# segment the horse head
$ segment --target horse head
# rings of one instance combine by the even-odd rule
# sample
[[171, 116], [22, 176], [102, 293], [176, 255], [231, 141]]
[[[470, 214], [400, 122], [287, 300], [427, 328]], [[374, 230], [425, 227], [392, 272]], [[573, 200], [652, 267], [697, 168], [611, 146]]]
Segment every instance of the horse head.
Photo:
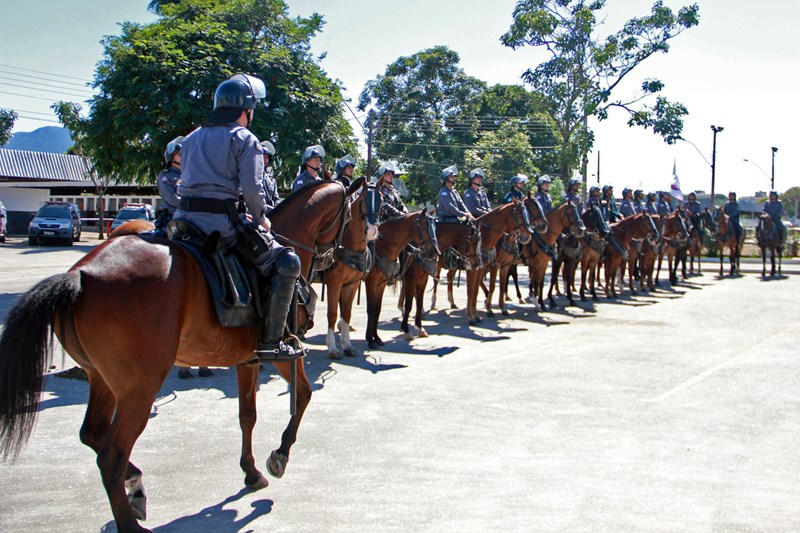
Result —
[[549, 226], [543, 209], [537, 199], [528, 192], [527, 196], [524, 200], [524, 204], [527, 212], [530, 217], [533, 229], [540, 234], [545, 234], [549, 231]]
[[707, 207], [701, 212], [701, 219], [706, 226], [711, 230], [709, 231], [716, 233], [717, 229], [716, 221], [714, 217], [711, 213]]
[[416, 218], [417, 236], [415, 240], [422, 249], [426, 259], [436, 259], [441, 253], [438, 245], [438, 241], [436, 233], [436, 221], [434, 217], [427, 213], [427, 207], [417, 214]]
[[645, 231], [646, 237], [654, 241], [659, 240], [660, 234], [653, 218], [650, 214], [645, 211], [641, 213], [646, 228]]
[[566, 213], [570, 234], [579, 239], [585, 235], [586, 228], [575, 204], [574, 205], [570, 199], [566, 204]]
[[605, 237], [609, 234], [610, 230], [608, 223], [597, 205], [592, 205], [581, 217], [585, 225], [587, 230], [591, 230], [597, 232], [601, 237]]
[[513, 202], [514, 206], [512, 210], [515, 220], [515, 225], [513, 231], [513, 235], [516, 241], [524, 245], [529, 243], [534, 232], [534, 230], [531, 225], [530, 216], [527, 207], [524, 203], [514, 199]]

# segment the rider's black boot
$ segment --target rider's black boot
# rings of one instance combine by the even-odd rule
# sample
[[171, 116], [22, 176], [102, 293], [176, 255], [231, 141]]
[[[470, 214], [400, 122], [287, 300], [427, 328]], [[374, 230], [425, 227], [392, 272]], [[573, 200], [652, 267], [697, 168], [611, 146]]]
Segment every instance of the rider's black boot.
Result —
[[276, 273], [271, 278], [268, 300], [265, 310], [264, 322], [261, 327], [259, 343], [256, 353], [260, 360], [291, 360], [305, 355], [305, 351], [301, 349], [296, 349], [282, 340], [288, 314], [293, 297], [296, 278], [286, 276], [282, 276]]

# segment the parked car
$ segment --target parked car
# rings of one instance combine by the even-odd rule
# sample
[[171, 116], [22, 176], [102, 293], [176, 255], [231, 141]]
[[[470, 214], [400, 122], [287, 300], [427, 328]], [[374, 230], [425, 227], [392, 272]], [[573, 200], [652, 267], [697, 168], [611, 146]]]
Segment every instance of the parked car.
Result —
[[0, 242], [5, 243], [7, 234], [7, 212], [4, 205], [0, 200]]
[[76, 204], [63, 202], [46, 202], [38, 211], [29, 226], [29, 244], [34, 245], [40, 240], [62, 241], [69, 245], [80, 240], [81, 232], [81, 212]]
[[123, 205], [116, 216], [110, 227], [111, 232], [126, 222], [137, 219], [145, 220], [150, 222], [154, 222], [155, 218], [152, 207], [148, 204], [132, 204], [128, 203]]

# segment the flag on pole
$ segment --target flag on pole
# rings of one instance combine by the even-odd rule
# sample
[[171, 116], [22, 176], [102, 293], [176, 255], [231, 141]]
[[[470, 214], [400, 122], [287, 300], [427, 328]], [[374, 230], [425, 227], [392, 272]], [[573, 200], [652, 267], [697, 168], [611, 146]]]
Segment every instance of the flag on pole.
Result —
[[673, 198], [679, 201], [683, 202], [684, 198], [682, 193], [678, 176], [676, 172], [676, 163], [674, 159], [673, 164], [672, 178], [673, 180], [671, 186], [671, 194]]

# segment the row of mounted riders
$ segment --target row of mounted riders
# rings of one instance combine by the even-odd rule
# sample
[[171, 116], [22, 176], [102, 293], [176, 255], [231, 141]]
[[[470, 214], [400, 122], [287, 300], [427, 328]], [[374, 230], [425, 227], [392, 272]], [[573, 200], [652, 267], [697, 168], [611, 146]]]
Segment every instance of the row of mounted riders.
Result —
[[[0, 456], [16, 457], [32, 433], [53, 349], [52, 333], [87, 374], [90, 395], [79, 439], [94, 451], [118, 531], [146, 531], [138, 522], [146, 517], [146, 499], [141, 470], [130, 461], [132, 448], [149, 421], [152, 406], [173, 366], [236, 367], [242, 444], [239, 463], [248, 489], [268, 487], [268, 480], [256, 466], [252, 443], [259, 378], [259, 324], [222, 325], [213, 291], [201, 289], [206, 285], [203, 263], [193, 251], [174, 240], [141, 235], [154, 227], [144, 220], [126, 223], [65, 273], [49, 277], [19, 297], [8, 311], [0, 340]], [[438, 222], [425, 210], [377, 222], [383, 198], [379, 189], [360, 178], [347, 186], [344, 181], [317, 179], [299, 187], [258, 223], [284, 245], [294, 248], [300, 273], [309, 280], [314, 270], [322, 271], [328, 294], [328, 345], [339, 355], [332, 335], [339, 309], [342, 316], [342, 345], [347, 355], [355, 355], [349, 337], [352, 306], [359, 283], [365, 281], [368, 319], [366, 338], [372, 347], [384, 344], [376, 332], [385, 286], [403, 279], [405, 333], [413, 299], [417, 302], [416, 326], [422, 336], [422, 299], [429, 276], [436, 282], [442, 269], [467, 271], [467, 316], [472, 324], [478, 323], [477, 297], [486, 272], [490, 274], [487, 302], [491, 301], [496, 279], [500, 279], [500, 307], [504, 314], [508, 273], [516, 264], [527, 265], [537, 302], [542, 309], [545, 270], [554, 262], [554, 273], [563, 268], [569, 301], [577, 263], [581, 262], [593, 298], [596, 267], [604, 262], [606, 295], [616, 296], [615, 279], [625, 266], [632, 272], [638, 257], [639, 289], [653, 288], [651, 259], [662, 255], [675, 259], [680, 248], [699, 258], [701, 229], [688, 224], [681, 210], [659, 218], [643, 212], [608, 225], [599, 205], [591, 205], [581, 214], [571, 199], [547, 212], [531, 194], [517, 196], [466, 223]], [[263, 217], [262, 164], [263, 148], [248, 130], [256, 105], [267, 96], [263, 80], [239, 73], [218, 86], [210, 121], [187, 137], [181, 186], [190, 194], [199, 175], [199, 188], [225, 192], [226, 208], [236, 189], [252, 200], [246, 204], [253, 217]], [[270, 362], [290, 384], [291, 419], [266, 463], [269, 474], [281, 478], [313, 391], [303, 363], [277, 358]], [[719, 210], [702, 216], [707, 228], [717, 236], [718, 249], [731, 248], [733, 270], [741, 244], [733, 235], [727, 215]], [[299, 332], [311, 326], [309, 312], [314, 299], [307, 295], [288, 321], [289, 330]], [[205, 207], [186, 194], [179, 200], [199, 209], [201, 223]], [[202, 242], [204, 253], [221, 254], [212, 238]], [[234, 263], [226, 263], [229, 276], [245, 282]], [[210, 210], [207, 219], [229, 216]], [[239, 170], [239, 183], [225, 177]], [[250, 164], [238, 167], [237, 157], [244, 161], [246, 155]], [[454, 201], [452, 189], [441, 193]], [[220, 182], [208, 188], [209, 179]]]

